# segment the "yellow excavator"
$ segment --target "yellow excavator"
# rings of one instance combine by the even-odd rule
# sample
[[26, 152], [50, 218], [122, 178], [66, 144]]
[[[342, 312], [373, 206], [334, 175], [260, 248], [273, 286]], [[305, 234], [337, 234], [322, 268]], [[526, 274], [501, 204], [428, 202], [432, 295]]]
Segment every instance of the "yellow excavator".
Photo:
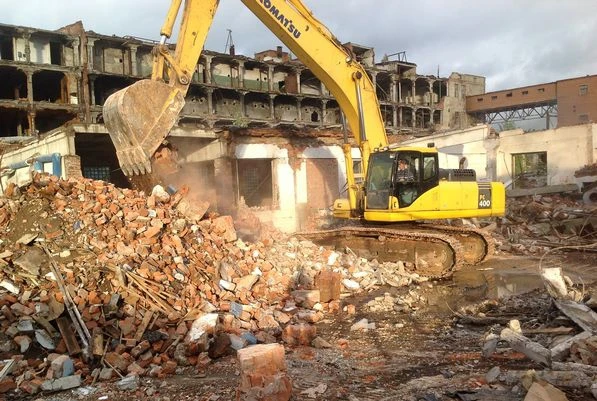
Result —
[[[434, 224], [436, 220], [459, 218], [502, 216], [505, 211], [505, 193], [503, 184], [496, 182], [477, 182], [474, 170], [461, 169], [447, 170], [439, 168], [438, 151], [433, 147], [405, 147], [388, 143], [375, 88], [363, 67], [355, 58], [311, 12], [300, 0], [241, 0], [243, 4], [285, 44], [325, 85], [337, 101], [346, 118], [351, 133], [360, 150], [365, 179], [363, 183], [356, 183], [351, 152], [352, 147], [347, 137], [343, 146], [346, 164], [348, 198], [334, 201], [333, 212], [336, 217], [350, 219], [354, 223], [335, 230], [300, 233], [304, 237], [323, 244], [363, 250], [366, 256], [375, 257], [382, 261], [391, 260], [409, 261], [414, 270], [422, 275], [434, 277], [447, 277], [462, 264], [476, 264], [492, 252], [492, 240], [480, 230]], [[151, 158], [176, 123], [220, 0], [172, 0], [161, 34], [161, 40], [154, 50], [152, 77], [138, 82], [111, 95], [104, 104], [104, 120], [116, 149], [123, 172], [130, 176], [148, 174], [152, 169]], [[175, 20], [182, 14], [175, 52], [171, 53], [166, 41], [171, 37]]]

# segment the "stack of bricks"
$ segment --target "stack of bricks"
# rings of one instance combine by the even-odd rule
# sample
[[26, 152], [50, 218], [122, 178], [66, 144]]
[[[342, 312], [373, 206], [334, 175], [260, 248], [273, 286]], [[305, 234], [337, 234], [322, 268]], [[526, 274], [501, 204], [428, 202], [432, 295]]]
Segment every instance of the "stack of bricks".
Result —
[[253, 400], [268, 401], [287, 401], [290, 399], [292, 390], [292, 383], [287, 373], [284, 347], [280, 344], [263, 344], [243, 349], [237, 352], [237, 356], [241, 373], [240, 376], [240, 383], [237, 393], [237, 401], [249, 401]]

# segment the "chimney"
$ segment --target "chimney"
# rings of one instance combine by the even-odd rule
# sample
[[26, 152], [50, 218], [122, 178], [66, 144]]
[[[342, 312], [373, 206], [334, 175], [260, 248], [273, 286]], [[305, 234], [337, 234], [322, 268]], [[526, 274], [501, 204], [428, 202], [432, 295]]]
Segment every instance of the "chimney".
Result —
[[277, 57], [282, 58], [283, 54], [282, 50], [282, 46], [277, 46], [277, 51], [276, 49], [277, 55]]

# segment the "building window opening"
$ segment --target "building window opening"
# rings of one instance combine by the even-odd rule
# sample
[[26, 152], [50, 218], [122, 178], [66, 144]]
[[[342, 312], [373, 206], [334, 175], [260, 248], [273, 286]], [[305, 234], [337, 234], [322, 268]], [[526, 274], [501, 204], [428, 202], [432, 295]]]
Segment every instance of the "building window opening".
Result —
[[243, 198], [246, 205], [250, 207], [273, 207], [274, 203], [273, 190], [272, 167], [272, 159], [238, 159], [237, 164], [238, 192], [238, 199]]
[[513, 189], [535, 188], [547, 186], [547, 152], [533, 152], [529, 153], [513, 154]]
[[315, 111], [311, 113], [311, 122], [319, 122], [319, 116], [317, 112]]
[[579, 86], [579, 94], [580, 96], [584, 96], [588, 94], [588, 85], [584, 84]]
[[494, 95], [492, 96], [491, 97], [492, 100], [497, 100], [498, 98], [498, 96], [496, 95]]
[[12, 37], [0, 37], [0, 60], [14, 60], [13, 43]]
[[506, 97], [512, 97], [513, 96], [512, 92], [510, 92], [506, 94]]
[[45, 101], [55, 103], [67, 103], [67, 80], [65, 74], [55, 71], [44, 71], [46, 70], [37, 72], [33, 75], [33, 101]]
[[50, 42], [50, 63], [54, 65], [62, 65], [62, 44], [57, 42]]
[[538, 91], [540, 93], [544, 93], [545, 91], [545, 89], [543, 88], [539, 88]]
[[524, 90], [526, 91], [522, 91], [522, 95], [528, 95], [528, 90]]
[[582, 124], [587, 123], [589, 122], [589, 118], [588, 114], [580, 114], [578, 117], [578, 122]]
[[108, 182], [110, 181], [110, 166], [83, 166], [83, 176], [86, 178], [96, 180], [100, 180]]

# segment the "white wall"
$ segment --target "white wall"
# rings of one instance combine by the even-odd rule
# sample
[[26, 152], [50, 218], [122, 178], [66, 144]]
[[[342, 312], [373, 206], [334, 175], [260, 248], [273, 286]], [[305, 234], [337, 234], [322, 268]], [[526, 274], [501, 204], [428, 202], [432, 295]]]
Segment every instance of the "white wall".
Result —
[[486, 147], [489, 134], [489, 126], [483, 125], [463, 130], [451, 131], [444, 133], [416, 139], [403, 142], [401, 145], [426, 147], [428, 143], [433, 142], [440, 153], [439, 158], [439, 162], [440, 168], [458, 168], [460, 159], [466, 157], [465, 168], [476, 170], [478, 180], [486, 180], [490, 175], [487, 170], [488, 160]]
[[524, 133], [520, 130], [505, 131], [500, 134], [497, 162], [498, 177], [504, 181], [512, 178], [512, 155], [516, 154], [534, 152], [547, 152], [547, 185], [571, 184], [577, 182], [574, 176], [574, 172], [585, 165], [594, 163], [597, 159], [597, 124], [586, 124], [536, 132]]
[[[73, 154], [75, 154], [74, 147], [74, 139], [69, 135], [63, 132], [60, 132], [30, 145], [12, 152], [9, 152], [3, 155], [1, 165], [3, 168], [15, 163], [25, 161], [37, 155], [40, 156], [57, 153], [63, 156]], [[30, 168], [24, 168], [16, 170], [16, 174], [11, 177], [2, 177], [1, 180], [3, 189], [7, 184], [12, 182], [20, 186], [29, 182], [31, 178], [31, 173], [33, 166]], [[52, 174], [52, 163], [44, 163], [44, 171]], [[64, 162], [62, 159], [62, 177], [64, 177], [65, 169]]]
[[26, 40], [23, 38], [14, 38], [14, 60], [17, 61], [26, 61], [25, 46], [26, 48]]
[[465, 168], [476, 169], [478, 179], [489, 179], [493, 177], [492, 173], [495, 172], [495, 178], [507, 184], [512, 181], [512, 156], [515, 154], [537, 152], [547, 152], [548, 174], [547, 185], [554, 185], [576, 183], [574, 172], [585, 165], [597, 162], [597, 124], [586, 124], [549, 130], [525, 133], [520, 129], [500, 132], [499, 138], [489, 138], [489, 127], [485, 125], [408, 141], [402, 144], [412, 146], [425, 146], [430, 142], [434, 142], [439, 151], [446, 153], [440, 157], [440, 168], [457, 168], [459, 157], [466, 156], [468, 163]]
[[30, 42], [31, 62], [35, 63], [44, 64], [51, 64], [50, 43], [46, 40], [32, 39]]

